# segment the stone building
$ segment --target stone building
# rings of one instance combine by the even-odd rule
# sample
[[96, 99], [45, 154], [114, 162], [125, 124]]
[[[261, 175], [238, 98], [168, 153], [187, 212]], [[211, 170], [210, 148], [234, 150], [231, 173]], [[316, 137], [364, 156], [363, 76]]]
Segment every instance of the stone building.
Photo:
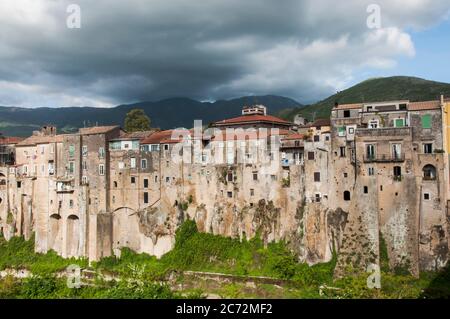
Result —
[[200, 231], [238, 238], [253, 238], [258, 232], [265, 242], [285, 240], [300, 260], [312, 264], [330, 260], [335, 252], [338, 256], [337, 276], [350, 266], [365, 271], [370, 264], [379, 264], [380, 249], [386, 244], [391, 268], [402, 267], [417, 275], [420, 271], [442, 268], [447, 261], [449, 225], [448, 220], [449, 177], [448, 166], [450, 148], [448, 102], [443, 97], [440, 101], [418, 102], [405, 101], [336, 105], [329, 119], [320, 119], [305, 125], [294, 124], [267, 114], [265, 106], [245, 106], [241, 116], [212, 123], [206, 130], [202, 128], [126, 133], [116, 126], [84, 128], [73, 134], [56, 135], [56, 128], [49, 126], [16, 145], [16, 164], [0, 167], [0, 226], [5, 236], [22, 235], [28, 238], [35, 232], [36, 250], [42, 252], [52, 249], [62, 256], [84, 256], [93, 261], [112, 254], [119, 255], [122, 247], [161, 256], [173, 247], [176, 230], [186, 218], [195, 220]]

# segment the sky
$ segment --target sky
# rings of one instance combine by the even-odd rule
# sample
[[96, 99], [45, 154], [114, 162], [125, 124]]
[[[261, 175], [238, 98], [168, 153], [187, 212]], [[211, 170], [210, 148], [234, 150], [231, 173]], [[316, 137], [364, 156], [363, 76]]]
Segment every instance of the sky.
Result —
[[368, 78], [398, 75], [416, 76], [432, 80], [450, 83], [450, 0], [348, 0], [344, 1], [324, 0], [170, 0], [0, 0], [0, 105], [27, 107], [95, 106], [106, 107], [140, 101], [153, 101], [174, 97], [187, 97], [203, 101], [211, 101], [250, 95], [276, 94], [293, 98], [302, 103], [315, 102]]

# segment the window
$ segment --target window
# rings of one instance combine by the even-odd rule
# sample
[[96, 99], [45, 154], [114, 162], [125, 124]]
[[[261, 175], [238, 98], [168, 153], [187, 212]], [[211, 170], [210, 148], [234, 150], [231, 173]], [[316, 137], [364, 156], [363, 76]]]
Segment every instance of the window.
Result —
[[367, 145], [366, 146], [366, 155], [367, 159], [372, 160], [376, 159], [375, 158], [375, 145], [373, 144], [369, 144]]
[[401, 167], [399, 166], [394, 166], [393, 170], [394, 180], [397, 181], [401, 181]]
[[232, 182], [233, 180], [233, 173], [232, 172], [228, 172], [227, 176], [227, 180], [228, 182]]
[[230, 198], [232, 198], [233, 195], [231, 191], [228, 191], [227, 193], [227, 197]]
[[21, 188], [21, 181], [17, 181], [17, 188]]
[[69, 201], [69, 207], [72, 208], [73, 208], [74, 204], [73, 200], [71, 198]]
[[82, 165], [83, 170], [87, 170], [87, 161], [85, 160], [83, 160]]
[[308, 152], [308, 160], [314, 160], [315, 159], [315, 155], [314, 152]]
[[347, 178], [348, 177], [348, 173], [344, 172], [344, 175], [343, 173], [344, 178]]
[[394, 122], [394, 127], [404, 127], [405, 125], [405, 120], [402, 118], [398, 118], [400, 119], [395, 119]]
[[144, 192], [143, 194], [144, 200], [144, 204], [145, 204], [149, 203], [149, 199], [148, 192]]
[[340, 157], [345, 157], [346, 155], [346, 151], [345, 153], [346, 149], [345, 147], [340, 147]]
[[401, 159], [401, 144], [392, 144], [392, 155], [394, 160], [398, 160]]
[[426, 114], [421, 117], [421, 120], [422, 128], [427, 129], [431, 129], [431, 121], [432, 119], [430, 114]]
[[272, 181], [276, 181], [277, 180], [277, 176], [275, 175], [271, 175], [271, 179]]
[[69, 145], [69, 157], [71, 157], [71, 158], [75, 156], [75, 146], [73, 145]]
[[253, 180], [256, 181], [258, 180], [258, 173], [254, 172], [253, 175]]
[[159, 176], [155, 175], [154, 180], [155, 184], [156, 183], [158, 182], [158, 177]]
[[329, 141], [330, 137], [329, 135], [325, 135], [325, 141]]
[[69, 164], [69, 172], [70, 174], [74, 174], [75, 167], [75, 163], [72, 161], [70, 161]]
[[82, 156], [86, 157], [88, 153], [88, 147], [85, 145], [83, 145], [82, 148]]
[[82, 176], [82, 183], [83, 185], [87, 185], [88, 183], [88, 177], [86, 176]]
[[133, 175], [131, 178], [131, 184], [135, 184], [136, 183], [136, 179]]
[[165, 179], [166, 183], [169, 183], [170, 181], [170, 177], [166, 177]]
[[314, 142], [319, 142], [320, 140], [320, 136], [318, 135], [314, 135]]
[[423, 196], [424, 200], [428, 200], [426, 201], [430, 200], [430, 194], [428, 193], [424, 193]]
[[149, 179], [144, 179], [144, 188], [148, 188], [149, 183], [148, 180]]
[[353, 127], [349, 127], [348, 129], [348, 133], [349, 135], [353, 135], [355, 130]]
[[346, 127], [338, 127], [338, 136], [340, 137], [344, 137], [346, 133]]
[[169, 149], [169, 145], [167, 144], [164, 145], [164, 150], [168, 151]]
[[104, 147], [100, 147], [98, 152], [99, 158], [104, 158], [105, 154], [105, 149]]
[[117, 185], [117, 181], [115, 181], [113, 182], [114, 188], [117, 188], [118, 184]]
[[368, 186], [364, 186], [363, 189], [364, 194], [368, 194]]
[[379, 127], [379, 121], [377, 120], [370, 120], [368, 124], [368, 128], [373, 129], [375, 129]]
[[320, 202], [321, 200], [321, 195], [318, 193], [316, 193], [315, 196], [315, 202]]
[[130, 147], [128, 143], [125, 143], [124, 145], [124, 149], [129, 149]]
[[375, 175], [375, 172], [374, 167], [369, 167], [368, 170], [368, 175], [371, 176]]
[[314, 172], [314, 182], [320, 182], [320, 172]]
[[425, 165], [423, 168], [423, 179], [426, 180], [435, 180], [436, 178], [436, 168], [432, 165]]
[[105, 169], [104, 164], [100, 164], [99, 167], [99, 175], [104, 175], [105, 173]]
[[350, 116], [350, 110], [344, 110], [343, 114], [344, 118], [349, 118]]
[[254, 189], [250, 189], [250, 196], [254, 196]]
[[431, 143], [427, 143], [423, 144], [423, 152], [426, 154], [431, 154], [433, 150], [433, 144]]
[[344, 191], [343, 195], [344, 201], [350, 201], [351, 197], [351, 196], [349, 191]]
[[130, 160], [130, 167], [132, 168], [136, 168], [136, 158], [132, 157]]

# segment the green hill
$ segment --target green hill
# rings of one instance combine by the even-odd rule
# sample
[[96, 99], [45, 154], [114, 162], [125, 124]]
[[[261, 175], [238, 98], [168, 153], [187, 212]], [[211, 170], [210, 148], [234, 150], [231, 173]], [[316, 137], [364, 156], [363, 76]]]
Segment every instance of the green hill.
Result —
[[441, 95], [450, 96], [450, 84], [431, 81], [413, 77], [397, 76], [393, 77], [368, 79], [352, 87], [337, 93], [317, 103], [303, 107], [292, 109], [287, 112], [282, 110], [278, 113], [285, 118], [292, 120], [296, 114], [300, 114], [310, 120], [320, 118], [329, 117], [332, 108], [336, 102], [341, 104], [365, 102], [371, 102], [395, 100], [404, 99], [412, 101], [424, 101], [438, 99]]

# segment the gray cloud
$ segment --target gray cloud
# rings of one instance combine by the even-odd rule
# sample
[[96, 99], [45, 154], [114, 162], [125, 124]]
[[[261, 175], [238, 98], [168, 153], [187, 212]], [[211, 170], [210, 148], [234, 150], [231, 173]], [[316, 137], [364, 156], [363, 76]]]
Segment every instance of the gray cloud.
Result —
[[[80, 105], [105, 106], [141, 100], [154, 100], [168, 97], [185, 96], [200, 99], [228, 98], [248, 94], [281, 94], [309, 102], [334, 92], [350, 83], [355, 73], [362, 68], [388, 68], [394, 66], [398, 57], [415, 55], [414, 45], [406, 30], [427, 28], [446, 18], [450, 7], [449, 1], [407, 0], [378, 0], [382, 10], [382, 29], [372, 30], [366, 27], [367, 5], [375, 1], [350, 0], [343, 3], [332, 1], [299, 1], [213, 0], [203, 1], [181, 0], [162, 1], [70, 0], [3, 0], [0, 4], [2, 15], [0, 22], [0, 104], [24, 106], [63, 106]], [[77, 30], [66, 28], [66, 9], [69, 3], [78, 3], [82, 11], [82, 28]]]

